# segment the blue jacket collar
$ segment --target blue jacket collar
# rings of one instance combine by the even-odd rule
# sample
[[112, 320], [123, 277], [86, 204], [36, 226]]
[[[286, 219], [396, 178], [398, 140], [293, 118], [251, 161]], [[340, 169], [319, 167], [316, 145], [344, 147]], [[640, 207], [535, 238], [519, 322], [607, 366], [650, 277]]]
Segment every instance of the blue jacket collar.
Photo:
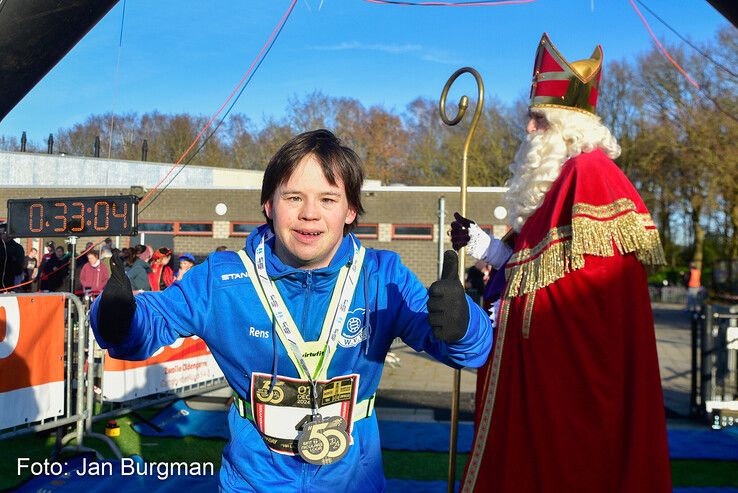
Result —
[[[310, 271], [315, 275], [330, 275], [337, 272], [353, 258], [353, 251], [352, 238], [359, 246], [361, 242], [351, 233], [344, 237], [339, 248], [328, 266], [323, 268], [317, 269]], [[275, 238], [273, 237], [265, 242], [265, 255], [267, 263], [267, 272], [271, 278], [279, 278], [293, 274], [304, 274], [308, 271], [285, 265], [273, 252]], [[260, 226], [250, 234], [246, 240], [245, 249], [246, 253], [253, 259], [255, 258], [255, 251], [264, 235], [272, 230], [267, 223]]]

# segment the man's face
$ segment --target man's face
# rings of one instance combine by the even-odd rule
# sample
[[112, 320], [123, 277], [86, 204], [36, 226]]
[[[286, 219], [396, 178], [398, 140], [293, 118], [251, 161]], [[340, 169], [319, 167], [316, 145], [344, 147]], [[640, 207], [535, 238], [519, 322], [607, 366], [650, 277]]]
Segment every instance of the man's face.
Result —
[[343, 182], [337, 176], [336, 185], [331, 185], [323, 174], [320, 164], [313, 155], [307, 155], [299, 164], [290, 178], [276, 189], [273, 196], [265, 205], [266, 215], [272, 220], [276, 238], [275, 250], [277, 255], [285, 264], [302, 269], [315, 269], [325, 267], [330, 263], [342, 240], [344, 226], [352, 223], [356, 217], [356, 211], [349, 207]]
[[185, 259], [181, 259], [179, 263], [179, 266], [180, 270], [186, 271], [193, 267], [195, 265], [189, 260]]
[[98, 261], [98, 257], [96, 255], [89, 253], [87, 255], [88, 262], [93, 265]]
[[529, 134], [539, 131], [546, 131], [550, 126], [550, 125], [543, 114], [532, 111], [529, 111], [528, 116], [529, 120], [526, 126], [526, 132]]
[[61, 247], [57, 247], [55, 251], [56, 256], [58, 259], [62, 259], [65, 253], [63, 248]]

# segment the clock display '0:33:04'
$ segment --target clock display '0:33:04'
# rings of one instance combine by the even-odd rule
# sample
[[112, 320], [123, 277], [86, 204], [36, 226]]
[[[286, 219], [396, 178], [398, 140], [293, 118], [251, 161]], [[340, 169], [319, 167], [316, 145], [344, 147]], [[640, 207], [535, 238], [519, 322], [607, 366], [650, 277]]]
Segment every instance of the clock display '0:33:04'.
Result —
[[71, 197], [32, 199], [9, 199], [7, 203], [8, 217], [7, 233], [14, 237], [109, 236], [131, 236], [137, 234], [138, 197], [131, 195], [119, 196]]

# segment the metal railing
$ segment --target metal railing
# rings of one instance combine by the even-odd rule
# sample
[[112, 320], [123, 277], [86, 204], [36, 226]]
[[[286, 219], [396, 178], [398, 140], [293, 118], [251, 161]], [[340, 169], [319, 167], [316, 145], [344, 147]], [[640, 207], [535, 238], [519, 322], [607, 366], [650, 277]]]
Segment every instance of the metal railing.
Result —
[[86, 330], [80, 330], [80, 324], [84, 325], [87, 318], [83, 305], [79, 298], [72, 293], [61, 292], [59, 293], [37, 293], [2, 295], [0, 297], [32, 298], [63, 296], [66, 302], [65, 333], [65, 348], [64, 352], [65, 370], [64, 388], [65, 398], [64, 412], [60, 415], [33, 422], [20, 424], [0, 430], [0, 440], [10, 438], [29, 433], [53, 429], [77, 423], [75, 435], [78, 444], [82, 446], [83, 436], [83, 423], [87, 415], [86, 411], [83, 391], [85, 386], [85, 353], [78, 348], [84, 348]]
[[[104, 353], [96, 343], [89, 321], [89, 310], [91, 298], [86, 296], [84, 302], [72, 293], [60, 292], [57, 293], [39, 293], [0, 295], [4, 297], [45, 297], [49, 296], [64, 297], [66, 309], [65, 317], [64, 372], [64, 399], [63, 412], [56, 416], [37, 421], [19, 424], [0, 430], [0, 440], [13, 438], [25, 434], [54, 429], [58, 430], [57, 443], [63, 450], [84, 451], [91, 451], [101, 458], [98, 452], [84, 446], [84, 437], [94, 437], [108, 444], [115, 455], [120, 458], [121, 454], [116, 444], [106, 436], [92, 431], [93, 423], [100, 420], [114, 418], [147, 407], [202, 394], [227, 387], [224, 376], [123, 402], [109, 402], [104, 400]], [[99, 377], [100, 403], [96, 410], [95, 401], [95, 377]], [[63, 432], [73, 426], [72, 431], [62, 436], [60, 432]], [[76, 445], [67, 445], [75, 439]]]
[[731, 413], [738, 412], [738, 305], [730, 306], [715, 304], [706, 304], [702, 311], [694, 313], [691, 321], [692, 341], [692, 373], [690, 407], [690, 413], [693, 417], [708, 418], [710, 414], [718, 419], [717, 423], [723, 423], [718, 417], [723, 413]]

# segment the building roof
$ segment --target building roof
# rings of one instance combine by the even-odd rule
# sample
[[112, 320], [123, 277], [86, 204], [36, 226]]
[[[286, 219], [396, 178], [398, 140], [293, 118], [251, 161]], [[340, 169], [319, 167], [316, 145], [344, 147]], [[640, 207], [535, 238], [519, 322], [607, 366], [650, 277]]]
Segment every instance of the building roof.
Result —
[[[177, 175], [166, 188], [192, 190], [225, 189], [260, 190], [264, 171], [190, 165], [172, 170], [172, 164], [50, 154], [11, 152], [0, 152], [0, 187], [11, 188], [96, 188], [127, 189], [133, 186], [151, 189], [164, 179], [168, 180]], [[363, 188], [364, 192], [424, 192], [459, 193], [459, 186], [430, 186], [382, 185], [380, 180], [366, 179]], [[467, 192], [505, 192], [505, 187], [468, 187]]]

